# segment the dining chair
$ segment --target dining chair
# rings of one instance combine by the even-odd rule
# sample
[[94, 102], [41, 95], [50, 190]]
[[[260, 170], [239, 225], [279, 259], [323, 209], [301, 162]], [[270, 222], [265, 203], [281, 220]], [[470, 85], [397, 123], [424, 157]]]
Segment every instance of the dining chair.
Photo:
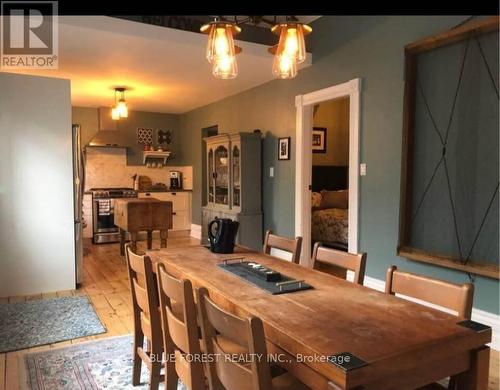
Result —
[[[262, 357], [267, 357], [267, 352], [264, 331], [262, 322], [258, 317], [241, 318], [226, 311], [220, 307], [209, 297], [208, 292], [204, 287], [197, 290], [198, 310], [202, 331], [204, 348], [208, 356], [218, 356], [218, 359], [208, 359], [208, 368], [207, 372], [210, 390], [305, 390], [309, 389], [287, 372], [273, 378], [268, 360]], [[228, 340], [232, 343], [238, 344], [246, 353], [235, 356], [225, 350], [223, 340]]]
[[[456, 312], [459, 319], [470, 320], [473, 305], [474, 285], [470, 283], [456, 284], [420, 275], [398, 270], [396, 266], [392, 266], [387, 270], [385, 292], [392, 295], [399, 294], [420, 300], [440, 306]], [[457, 381], [457, 376], [451, 376], [448, 387], [435, 383], [420, 388], [417, 390], [455, 389], [455, 385]]]
[[438, 305], [457, 312], [457, 317], [464, 319], [471, 319], [471, 314], [473, 301], [474, 285], [470, 283], [456, 284], [420, 275], [398, 270], [396, 266], [392, 266], [388, 269], [386, 279], [385, 292], [393, 295], [400, 294]]
[[300, 236], [293, 239], [288, 238], [272, 234], [272, 230], [267, 230], [266, 233], [263, 248], [263, 253], [270, 254], [272, 248], [277, 249], [291, 253], [292, 255], [291, 261], [294, 263], [299, 264], [300, 260], [302, 239]]
[[[157, 263], [157, 274], [160, 308], [163, 330], [163, 340], [165, 353], [167, 358], [165, 362], [166, 390], [176, 390], [179, 377], [189, 390], [205, 390], [205, 379], [201, 354], [197, 316], [197, 312], [193, 294], [193, 290], [191, 282], [185, 279], [179, 280], [168, 273], [164, 264]], [[173, 310], [174, 304], [181, 305], [180, 314]], [[187, 354], [194, 358], [186, 359]]]
[[340, 278], [346, 279], [348, 269], [349, 270], [354, 272], [354, 277], [353, 282], [362, 285], [364, 280], [367, 253], [361, 253], [353, 254], [321, 246], [321, 242], [316, 242], [313, 249], [312, 262], [312, 266], [313, 268]]
[[[133, 362], [132, 381], [133, 386], [139, 386], [142, 363], [143, 361], [150, 371], [149, 390], [157, 390], [162, 379], [161, 371], [163, 348], [161, 322], [156, 286], [155, 276], [153, 272], [152, 262], [149, 256], [140, 256], [132, 252], [131, 244], [127, 244], [125, 248], [133, 306], [134, 328]], [[145, 338], [148, 346], [144, 349], [144, 342]]]

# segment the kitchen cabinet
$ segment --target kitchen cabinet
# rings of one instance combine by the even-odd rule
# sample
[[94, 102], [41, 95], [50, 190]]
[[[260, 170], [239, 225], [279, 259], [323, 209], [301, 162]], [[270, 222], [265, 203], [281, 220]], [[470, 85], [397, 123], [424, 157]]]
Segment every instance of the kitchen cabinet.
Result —
[[191, 192], [187, 191], [180, 191], [178, 192], [140, 192], [138, 195], [139, 198], [155, 198], [164, 201], [171, 201], [173, 206], [173, 225], [172, 230], [177, 231], [189, 231], [191, 228]]
[[259, 250], [262, 248], [261, 162], [261, 133], [251, 133], [239, 132], [219, 135], [203, 138], [207, 145], [207, 183], [205, 183], [207, 192], [207, 205], [202, 208], [202, 241], [207, 243], [208, 235], [208, 223], [215, 218], [229, 218], [240, 222], [237, 243]]

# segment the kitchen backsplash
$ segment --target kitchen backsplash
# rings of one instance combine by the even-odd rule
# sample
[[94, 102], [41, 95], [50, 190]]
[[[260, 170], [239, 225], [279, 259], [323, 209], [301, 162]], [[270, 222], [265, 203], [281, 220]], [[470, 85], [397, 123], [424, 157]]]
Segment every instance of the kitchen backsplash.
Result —
[[126, 149], [122, 148], [86, 147], [85, 191], [92, 188], [133, 187], [133, 181], [132, 177], [134, 174], [143, 175], [150, 177], [153, 183], [162, 183], [169, 186], [170, 180], [170, 170], [182, 171], [183, 183], [183, 189], [192, 189], [193, 183], [193, 173], [192, 166], [173, 166], [167, 165], [162, 168], [148, 168], [145, 166], [127, 166], [127, 160]]

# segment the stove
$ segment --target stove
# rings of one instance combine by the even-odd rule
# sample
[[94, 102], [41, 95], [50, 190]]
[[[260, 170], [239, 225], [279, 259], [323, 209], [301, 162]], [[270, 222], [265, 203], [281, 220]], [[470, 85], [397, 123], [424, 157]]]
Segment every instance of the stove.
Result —
[[114, 223], [114, 200], [118, 198], [138, 198], [138, 191], [131, 188], [91, 188], [92, 196], [93, 241], [94, 244], [96, 244], [120, 242], [119, 228]]
[[93, 188], [89, 190], [91, 191], [94, 199], [118, 198], [132, 198], [137, 197], [138, 192], [131, 188]]

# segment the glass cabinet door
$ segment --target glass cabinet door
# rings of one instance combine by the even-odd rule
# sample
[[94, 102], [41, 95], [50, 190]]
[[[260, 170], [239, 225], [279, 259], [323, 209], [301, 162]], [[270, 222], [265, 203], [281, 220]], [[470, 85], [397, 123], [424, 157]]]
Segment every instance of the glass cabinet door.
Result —
[[224, 145], [219, 145], [215, 150], [214, 156], [215, 160], [214, 162], [215, 172], [215, 203], [221, 205], [229, 205], [229, 155], [228, 146]]
[[232, 149], [232, 173], [233, 177], [232, 186], [232, 203], [234, 207], [241, 207], [241, 192], [240, 169], [240, 145], [234, 145]]
[[214, 185], [214, 176], [215, 178], [214, 171], [215, 173], [214, 166], [214, 153], [212, 148], [210, 148], [208, 154], [207, 162], [208, 172], [207, 180], [208, 182], [208, 202], [210, 203], [214, 203], [214, 192], [215, 194]]

